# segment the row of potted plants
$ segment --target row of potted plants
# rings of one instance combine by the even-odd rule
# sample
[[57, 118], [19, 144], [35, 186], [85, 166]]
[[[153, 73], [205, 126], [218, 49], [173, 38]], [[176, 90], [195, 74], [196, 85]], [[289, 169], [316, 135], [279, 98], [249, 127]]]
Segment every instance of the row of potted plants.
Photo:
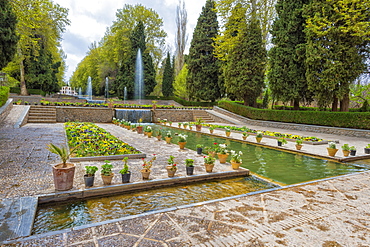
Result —
[[[356, 155], [356, 151], [357, 151], [355, 146], [349, 146], [349, 144], [343, 144], [341, 147], [343, 154], [343, 156], [348, 157], [349, 155], [354, 156]], [[328, 155], [334, 157], [338, 150], [335, 142], [329, 142], [329, 145], [327, 149], [328, 151]], [[370, 154], [370, 144], [367, 144], [367, 146], [365, 146], [364, 151], [365, 154]]]

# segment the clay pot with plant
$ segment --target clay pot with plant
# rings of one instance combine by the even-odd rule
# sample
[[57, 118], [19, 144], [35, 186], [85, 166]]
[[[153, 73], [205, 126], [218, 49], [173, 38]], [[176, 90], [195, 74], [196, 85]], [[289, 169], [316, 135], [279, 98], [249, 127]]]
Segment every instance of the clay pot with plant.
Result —
[[226, 137], [230, 137], [231, 133], [231, 132], [230, 128], [226, 127], [224, 128]]
[[98, 169], [96, 166], [85, 166], [86, 171], [84, 177], [85, 187], [92, 187], [94, 184], [95, 173], [99, 170]]
[[302, 146], [303, 140], [299, 139], [296, 140], [296, 145], [295, 146], [297, 150], [301, 150], [301, 149], [303, 145]]
[[216, 160], [214, 157], [210, 156], [204, 156], [204, 163], [206, 171], [207, 172], [209, 173], [212, 172], [215, 164], [215, 160]]
[[124, 157], [123, 160], [124, 164], [123, 165], [123, 170], [122, 168], [119, 172], [121, 175], [122, 179], [122, 183], [128, 183], [130, 182], [131, 172], [129, 170], [128, 161], [128, 157]]
[[175, 163], [174, 159], [175, 157], [171, 155], [170, 156], [168, 160], [167, 159], [168, 164], [166, 168], [168, 175], [168, 177], [174, 177], [175, 174], [177, 170], [177, 165]]
[[186, 170], [186, 174], [189, 175], [193, 175], [194, 173], [194, 160], [192, 159], [187, 159], [185, 160]]
[[57, 164], [53, 166], [53, 174], [55, 189], [59, 191], [63, 191], [72, 189], [75, 171], [75, 165], [71, 163], [67, 163], [67, 161], [72, 154], [77, 148], [77, 146], [70, 150], [65, 146], [63, 146], [59, 147], [51, 143], [47, 146], [47, 150], [55, 154], [57, 154], [62, 161], [62, 163]]
[[104, 185], [110, 185], [112, 181], [112, 179], [114, 175], [112, 171], [113, 167], [114, 166], [110, 163], [111, 162], [106, 160], [103, 162], [105, 162], [101, 167], [101, 175]]
[[330, 142], [328, 143], [329, 147], [327, 148], [328, 154], [329, 156], [334, 157], [338, 150], [336, 147], [336, 143], [334, 142]]
[[167, 131], [165, 137], [166, 143], [169, 144], [170, 144], [172, 139], [172, 135], [171, 131]]
[[212, 125], [209, 127], [210, 134], [213, 134], [214, 130], [216, 127]]
[[247, 132], [243, 132], [242, 135], [243, 140], [246, 140], [249, 135]]
[[257, 143], [260, 143], [263, 137], [263, 136], [262, 132], [258, 132], [257, 131], [256, 138]]
[[349, 144], [343, 144], [341, 147], [343, 155], [346, 157], [348, 157], [350, 153], [350, 148]]
[[196, 130], [197, 131], [201, 131], [202, 127], [202, 125], [204, 122], [205, 121], [201, 118], [197, 118], [195, 122]]
[[237, 152], [233, 150], [230, 150], [231, 155], [231, 159], [230, 162], [232, 166], [233, 170], [238, 170], [240, 166], [242, 163], [242, 161], [241, 156], [243, 155], [242, 151]]

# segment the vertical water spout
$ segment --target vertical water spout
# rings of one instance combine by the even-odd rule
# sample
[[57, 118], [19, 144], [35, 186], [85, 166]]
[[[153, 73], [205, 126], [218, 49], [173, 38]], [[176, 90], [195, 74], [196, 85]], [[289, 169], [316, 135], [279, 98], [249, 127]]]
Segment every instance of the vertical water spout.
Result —
[[92, 100], [92, 85], [91, 78], [89, 75], [88, 80], [86, 92], [87, 98], [88, 100]]
[[107, 100], [109, 97], [109, 91], [108, 87], [109, 81], [108, 77], [106, 77], [105, 86], [105, 96]]
[[144, 95], [143, 91], [144, 87], [144, 82], [143, 65], [142, 56], [140, 48], [139, 47], [137, 54], [135, 68], [135, 87], [134, 89], [135, 91], [133, 96], [139, 100], [139, 104], [141, 104], [141, 99], [142, 99]]

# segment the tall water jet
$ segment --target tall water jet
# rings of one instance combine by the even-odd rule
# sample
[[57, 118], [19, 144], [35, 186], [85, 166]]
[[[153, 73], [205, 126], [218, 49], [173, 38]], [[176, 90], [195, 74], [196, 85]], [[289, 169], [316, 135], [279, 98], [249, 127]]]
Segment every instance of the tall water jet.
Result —
[[126, 104], [127, 94], [127, 87], [124, 87], [124, 104]]
[[141, 51], [140, 47], [137, 52], [136, 62], [135, 67], [135, 82], [134, 93], [134, 97], [139, 100], [139, 104], [141, 104], [141, 99], [143, 98], [144, 94], [143, 90], [144, 88], [144, 77], [143, 64]]
[[86, 97], [87, 95], [86, 99], [88, 100], [92, 100], [92, 85], [91, 78], [89, 75], [88, 80], [86, 92]]
[[105, 86], [105, 96], [107, 100], [109, 97], [109, 91], [108, 87], [109, 81], [108, 77], [106, 77]]

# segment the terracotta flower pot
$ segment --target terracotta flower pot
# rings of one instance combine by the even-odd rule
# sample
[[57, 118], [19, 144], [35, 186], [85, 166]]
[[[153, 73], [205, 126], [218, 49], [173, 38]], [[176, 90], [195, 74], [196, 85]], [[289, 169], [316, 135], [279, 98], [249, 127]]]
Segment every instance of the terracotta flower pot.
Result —
[[349, 156], [350, 152], [349, 150], [342, 150], [344, 156], [347, 157]]
[[202, 125], [196, 125], [196, 131], [201, 131], [202, 127]]
[[160, 141], [161, 141], [162, 137], [163, 136], [157, 136], [157, 140]]
[[111, 185], [112, 179], [114, 175], [113, 172], [112, 174], [108, 176], [102, 175], [101, 175], [103, 182], [104, 185]]
[[152, 136], [152, 132], [147, 132], [148, 139], [149, 138], [153, 137]]
[[246, 140], [247, 136], [242, 136], [243, 140]]
[[75, 171], [75, 165], [70, 163], [67, 163], [67, 167], [63, 169], [63, 164], [58, 164], [54, 166], [53, 167], [53, 174], [55, 189], [61, 191], [70, 190], [71, 188], [72, 190]]
[[172, 166], [167, 166], [166, 168], [168, 175], [168, 177], [174, 177], [175, 173], [176, 173], [177, 169], [173, 170], [172, 168], [171, 170]]
[[241, 164], [242, 163], [238, 163], [236, 162], [232, 161], [229, 163], [231, 163], [233, 170], [238, 170]]
[[142, 178], [145, 179], [149, 179], [150, 173], [150, 171], [146, 171], [143, 169], [142, 171], [141, 169]]
[[334, 157], [338, 150], [338, 149], [327, 148], [328, 152], [328, 155], [332, 157]]
[[137, 126], [136, 129], [138, 134], [142, 134], [143, 132], [143, 126]]
[[178, 142], [180, 149], [184, 149], [186, 144], [186, 142]]
[[217, 155], [218, 155], [219, 162], [223, 164], [227, 162], [226, 161], [228, 156], [228, 154], [222, 154], [218, 153]]
[[260, 143], [262, 139], [262, 137], [256, 137], [257, 144], [258, 143]]
[[214, 131], [213, 129], [212, 129], [209, 130], [212, 135]]
[[172, 143], [171, 142], [172, 137], [165, 137], [166, 143], [168, 144]]
[[300, 145], [296, 144], [295, 146], [297, 150], [301, 150], [301, 149], [303, 145]]
[[210, 171], [211, 173], [214, 167], [214, 164], [209, 164], [205, 163], [205, 166], [206, 172], [210, 173]]
[[225, 132], [226, 136], [226, 137], [230, 137], [231, 133], [232, 132]]

